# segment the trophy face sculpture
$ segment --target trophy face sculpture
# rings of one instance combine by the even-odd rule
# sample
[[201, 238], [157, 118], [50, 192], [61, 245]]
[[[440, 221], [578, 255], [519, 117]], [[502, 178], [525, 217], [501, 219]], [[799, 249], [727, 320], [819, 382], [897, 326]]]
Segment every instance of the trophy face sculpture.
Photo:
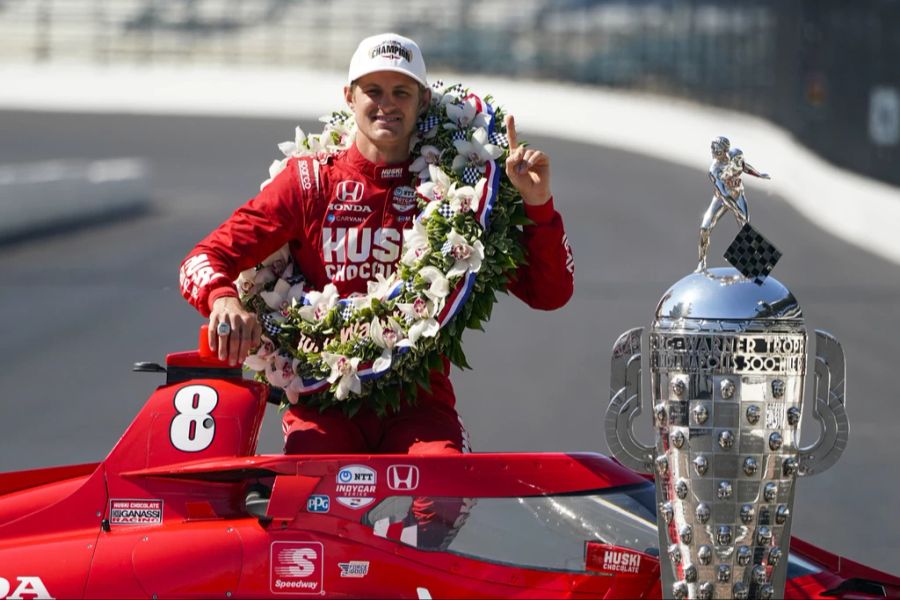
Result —
[[[800, 305], [788, 289], [768, 274], [780, 254], [751, 227], [742, 188], [739, 195], [744, 227], [726, 255], [739, 256], [734, 268], [707, 269], [705, 251], [710, 227], [701, 230], [699, 269], [674, 284], [659, 300], [649, 332], [650, 408], [656, 434], [655, 446], [643, 445], [634, 435], [633, 421], [642, 412], [641, 371], [643, 327], [623, 332], [613, 347], [610, 402], [606, 417], [606, 435], [612, 454], [627, 467], [656, 476], [662, 593], [668, 598], [784, 598], [796, 478], [824, 471], [837, 461], [848, 441], [848, 421], [844, 406], [844, 358], [840, 344], [829, 333], [815, 331], [815, 416], [822, 428], [821, 438], [809, 447], [800, 448], [800, 426], [807, 362], [807, 335]], [[710, 210], [717, 221], [724, 210], [714, 197]]]

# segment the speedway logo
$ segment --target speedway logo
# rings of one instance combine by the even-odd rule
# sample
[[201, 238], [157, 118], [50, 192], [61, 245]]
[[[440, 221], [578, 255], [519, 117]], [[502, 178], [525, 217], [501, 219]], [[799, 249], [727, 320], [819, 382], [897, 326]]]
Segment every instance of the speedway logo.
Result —
[[337, 475], [335, 492], [337, 502], [353, 510], [367, 506], [373, 502], [376, 488], [377, 476], [375, 471], [367, 466], [359, 465], [350, 465], [341, 469]]
[[392, 465], [388, 468], [387, 475], [387, 485], [392, 490], [402, 491], [413, 490], [417, 488], [419, 483], [419, 472], [418, 467], [411, 465]]
[[392, 207], [399, 212], [404, 213], [414, 209], [417, 205], [416, 192], [412, 187], [406, 186], [401, 186], [394, 189], [392, 201]]
[[154, 525], [161, 524], [163, 520], [163, 500], [110, 499], [109, 521], [110, 525]]
[[337, 563], [341, 571], [340, 577], [345, 578], [362, 578], [367, 576], [369, 568], [369, 561], [351, 561], [347, 562]]
[[336, 195], [335, 199], [341, 202], [348, 203], [346, 202], [352, 203], [359, 202], [364, 197], [364, 184], [361, 182], [350, 180], [344, 180], [339, 183], [336, 188]]
[[0, 577], [0, 599], [21, 600], [25, 598], [39, 600], [53, 600], [42, 580], [38, 577], [29, 576], [27, 577], [16, 577], [14, 578], [17, 585], [11, 594], [13, 581]]
[[319, 542], [273, 542], [270, 549], [270, 592], [277, 594], [319, 594], [323, 592], [323, 579], [324, 545]]

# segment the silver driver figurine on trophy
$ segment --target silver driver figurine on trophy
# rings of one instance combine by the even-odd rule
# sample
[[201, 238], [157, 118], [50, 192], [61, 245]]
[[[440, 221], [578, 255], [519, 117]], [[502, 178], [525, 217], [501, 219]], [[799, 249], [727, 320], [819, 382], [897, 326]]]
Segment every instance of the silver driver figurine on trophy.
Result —
[[[701, 227], [700, 268], [674, 284], [659, 300], [649, 332], [650, 399], [656, 439], [655, 447], [643, 444], [634, 436], [633, 423], [642, 410], [641, 367], [643, 327], [622, 333], [613, 347], [610, 402], [606, 417], [606, 436], [613, 456], [630, 469], [656, 475], [661, 580], [664, 598], [783, 598], [784, 594], [796, 478], [824, 471], [838, 460], [848, 441], [848, 421], [845, 409], [844, 358], [841, 346], [830, 334], [816, 330], [815, 381], [815, 416], [823, 430], [815, 444], [800, 448], [800, 425], [807, 360], [807, 335], [800, 305], [786, 287], [768, 275], [780, 255], [750, 224], [739, 176], [749, 168], [739, 151], [729, 150], [726, 138], [713, 140], [714, 159], [724, 163], [712, 177], [716, 193]], [[705, 268], [708, 233], [725, 208], [734, 211], [743, 227], [725, 256], [735, 268]]]

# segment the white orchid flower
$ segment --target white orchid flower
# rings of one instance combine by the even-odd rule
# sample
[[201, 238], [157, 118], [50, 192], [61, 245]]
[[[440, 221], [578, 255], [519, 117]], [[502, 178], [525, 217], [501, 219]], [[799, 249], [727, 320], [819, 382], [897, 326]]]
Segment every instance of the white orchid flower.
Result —
[[412, 172], [421, 175], [421, 172], [428, 170], [429, 165], [436, 165], [439, 163], [441, 156], [441, 150], [435, 146], [431, 145], [425, 145], [421, 147], [420, 154], [413, 162], [408, 169]]
[[464, 213], [470, 211], [475, 212], [479, 209], [480, 201], [484, 194], [484, 189], [487, 183], [486, 178], [481, 178], [474, 188], [470, 186], [465, 186], [457, 188], [454, 184], [448, 194], [449, 204], [455, 213]]
[[241, 273], [235, 282], [235, 284], [242, 298], [258, 294], [269, 283], [275, 280], [277, 276], [270, 267], [265, 267], [258, 269], [254, 267], [246, 270]]
[[478, 112], [474, 98], [469, 98], [459, 103], [446, 103], [446, 111], [448, 118], [453, 122], [443, 125], [448, 129], [460, 129], [464, 130], [470, 127], [477, 128], [487, 128], [490, 122], [490, 116], [482, 112]]
[[463, 92], [458, 87], [454, 87], [446, 93], [442, 93], [437, 90], [433, 90], [432, 97], [432, 103], [438, 105], [445, 105], [453, 103], [459, 103]]
[[398, 322], [392, 317], [388, 317], [386, 324], [383, 324], [381, 320], [377, 318], [373, 319], [370, 325], [369, 334], [373, 342], [379, 347], [383, 349], [381, 356], [373, 362], [373, 370], [376, 372], [381, 372], [386, 370], [391, 366], [392, 360], [393, 349], [401, 347], [411, 347], [413, 343], [409, 340], [404, 338], [404, 333], [402, 328]]
[[286, 158], [300, 156], [302, 152], [305, 152], [304, 143], [307, 138], [307, 135], [298, 125], [295, 129], [295, 137], [293, 141], [286, 141], [278, 144], [278, 148]]
[[331, 372], [328, 378], [329, 383], [339, 382], [334, 396], [339, 400], [345, 400], [351, 391], [357, 395], [361, 393], [361, 381], [358, 376], [357, 371], [360, 357], [349, 358], [343, 355], [328, 353], [324, 351], [321, 355], [323, 361], [331, 368]]
[[326, 149], [330, 152], [343, 150], [349, 148], [356, 136], [356, 127], [355, 120], [351, 117], [345, 120], [332, 123], [330, 117], [323, 117], [319, 120], [326, 123], [322, 136]]
[[411, 325], [408, 331], [408, 339], [413, 347], [421, 337], [434, 337], [438, 333], [440, 326], [434, 317], [438, 314], [442, 303], [438, 303], [419, 297], [412, 303], [397, 303], [397, 307]]
[[435, 267], [431, 266], [425, 266], [417, 274], [429, 283], [429, 288], [423, 291], [427, 296], [436, 302], [441, 302], [446, 298], [450, 291], [450, 284], [441, 271]]
[[452, 169], [457, 171], [469, 165], [481, 167], [489, 160], [495, 160], [501, 156], [504, 151], [501, 147], [489, 143], [487, 130], [483, 128], [479, 128], [473, 133], [471, 141], [461, 140], [456, 140], [453, 142], [456, 149], [459, 154], [454, 158], [452, 165]]
[[410, 266], [414, 266], [420, 259], [426, 255], [430, 248], [427, 231], [420, 217], [413, 221], [413, 227], [402, 230], [404, 239], [403, 245], [406, 249], [401, 259], [401, 263]]
[[339, 298], [336, 286], [330, 283], [324, 287], [323, 292], [314, 291], [310, 292], [307, 296], [308, 305], [304, 306], [299, 309], [299, 314], [304, 320], [315, 323], [323, 319], [331, 310], [336, 305]]
[[484, 248], [482, 242], [477, 239], [471, 246], [464, 237], [454, 230], [451, 230], [447, 237], [447, 241], [451, 244], [449, 253], [455, 260], [454, 265], [447, 271], [447, 278], [463, 275], [469, 272], [479, 272], [484, 258]]
[[355, 310], [359, 310], [372, 307], [372, 301], [376, 299], [383, 302], [387, 297], [391, 290], [396, 284], [399, 276], [395, 273], [386, 278], [383, 274], [380, 273], [376, 274], [376, 281], [367, 281], [367, 293], [356, 297], [350, 296]]
[[284, 245], [278, 250], [262, 261], [262, 265], [265, 267], [270, 267], [275, 275], [281, 276], [286, 270], [290, 264], [290, 258], [291, 258], [288, 245]]
[[416, 189], [418, 194], [430, 202], [439, 202], [445, 199], [452, 185], [450, 178], [442, 169], [435, 164], [428, 164], [428, 180], [420, 184]]
[[292, 380], [288, 386], [284, 388], [284, 391], [289, 403], [295, 405], [299, 402], [300, 392], [302, 388], [303, 384], [301, 377], [297, 376]]
[[288, 312], [297, 302], [302, 297], [304, 286], [302, 282], [291, 286], [285, 279], [279, 279], [276, 283], [272, 291], [266, 292], [261, 292], [260, 295], [270, 309], [279, 312], [282, 318], [288, 316]]
[[260, 372], [267, 371], [270, 365], [273, 361], [276, 354], [275, 344], [267, 336], [261, 336], [261, 344], [257, 351], [253, 354], [248, 355], [244, 361], [244, 366], [255, 371]]
[[408, 266], [413, 266], [429, 252], [430, 246], [426, 229], [422, 219], [420, 218], [414, 220], [413, 227], [402, 230], [404, 239], [403, 245], [405, 251], [399, 262]]
[[297, 378], [296, 369], [300, 361], [284, 354], [278, 354], [267, 364], [266, 377], [270, 384], [282, 389], [286, 388]]
[[287, 164], [287, 159], [280, 160], [274, 160], [269, 169], [269, 178], [264, 181], [260, 184], [260, 190], [264, 189], [268, 184], [272, 182], [279, 173], [284, 170]]

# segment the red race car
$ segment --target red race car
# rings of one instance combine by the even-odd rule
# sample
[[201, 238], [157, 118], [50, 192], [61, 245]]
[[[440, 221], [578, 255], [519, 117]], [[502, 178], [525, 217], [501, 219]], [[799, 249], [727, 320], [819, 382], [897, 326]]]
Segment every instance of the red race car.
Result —
[[[254, 455], [269, 390], [202, 351], [168, 355], [166, 367], [144, 363], [137, 370], [166, 372], [166, 384], [158, 388], [107, 458], [99, 463], [0, 474], [0, 598], [283, 598], [287, 597], [490, 598], [660, 598], [654, 484], [599, 454], [472, 454], [453, 457]], [[851, 562], [793, 538], [786, 592], [787, 598], [900, 598], [900, 578]], [[433, 503], [443, 522], [431, 523], [426, 536], [412, 508], [422, 498]]]

